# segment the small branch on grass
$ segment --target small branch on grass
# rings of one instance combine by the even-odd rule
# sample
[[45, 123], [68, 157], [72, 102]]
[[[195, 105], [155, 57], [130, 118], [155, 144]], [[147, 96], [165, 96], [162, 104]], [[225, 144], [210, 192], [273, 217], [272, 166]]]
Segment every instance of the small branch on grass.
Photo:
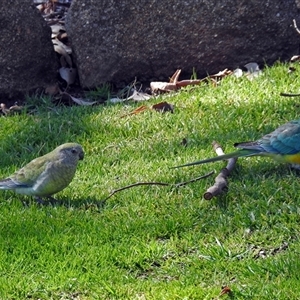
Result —
[[[203, 196], [205, 200], [210, 200], [214, 197], [221, 194], [221, 193], [229, 191], [228, 190], [228, 183], [227, 178], [230, 174], [233, 169], [234, 169], [237, 159], [238, 158], [230, 158], [232, 159], [228, 159], [228, 162], [226, 167], [222, 169], [215, 179], [215, 184], [207, 189]], [[218, 143], [214, 141], [212, 144], [214, 149], [218, 156], [223, 155], [224, 155], [224, 153], [221, 147]]]
[[124, 190], [138, 186], [146, 185], [150, 185], [169, 186], [173, 186], [176, 188], [189, 184], [208, 177], [212, 175], [214, 172], [212, 171], [200, 177], [199, 177], [191, 179], [191, 180], [184, 182], [182, 182], [175, 184], [160, 182], [139, 182], [123, 187], [120, 188], [112, 191], [106, 198], [102, 200], [102, 202], [106, 202], [106, 200], [107, 200], [117, 193]]
[[280, 96], [291, 97], [295, 97], [300, 96], [300, 93], [286, 93], [282, 92], [281, 91]]
[[[222, 169], [215, 179], [215, 184], [209, 188], [207, 190], [204, 194], [204, 199], [209, 200], [218, 195], [228, 190], [228, 185], [227, 178], [230, 174], [234, 168], [237, 160], [237, 158], [232, 158], [228, 160], [226, 168]], [[101, 201], [106, 202], [110, 198], [117, 193], [122, 191], [128, 189], [139, 186], [149, 185], [168, 186], [172, 186], [176, 188], [186, 185], [211, 176], [214, 172], [212, 171], [204, 175], [184, 182], [181, 182], [176, 184], [160, 182], [139, 182], [122, 187], [112, 191], [106, 198]], [[213, 147], [218, 156], [225, 155], [221, 147], [218, 143], [214, 141], [213, 143]]]
[[[199, 177], [194, 178], [185, 182], [178, 183], [174, 185], [176, 188], [179, 187], [186, 185], [190, 183], [192, 183], [202, 179], [206, 178], [210, 176], [215, 172], [213, 171], [212, 171], [208, 173]], [[171, 185], [173, 185], [172, 183]]]

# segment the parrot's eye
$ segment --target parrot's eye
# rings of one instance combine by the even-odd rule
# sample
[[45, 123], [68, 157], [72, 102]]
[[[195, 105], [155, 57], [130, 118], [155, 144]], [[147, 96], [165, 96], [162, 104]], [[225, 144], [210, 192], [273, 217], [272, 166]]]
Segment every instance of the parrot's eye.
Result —
[[72, 154], [76, 154], [78, 152], [74, 149], [71, 150]]

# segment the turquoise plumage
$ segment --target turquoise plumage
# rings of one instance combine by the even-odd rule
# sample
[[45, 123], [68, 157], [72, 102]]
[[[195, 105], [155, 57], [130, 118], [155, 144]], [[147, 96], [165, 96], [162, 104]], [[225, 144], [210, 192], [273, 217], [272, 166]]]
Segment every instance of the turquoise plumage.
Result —
[[271, 133], [265, 135], [261, 138], [256, 141], [237, 143], [234, 144], [235, 147], [240, 149], [235, 152], [215, 157], [197, 161], [174, 167], [177, 168], [201, 164], [234, 158], [252, 156], [265, 156], [270, 157], [279, 162], [283, 162], [288, 163], [295, 164], [300, 166], [300, 119], [291, 121], [279, 127]]

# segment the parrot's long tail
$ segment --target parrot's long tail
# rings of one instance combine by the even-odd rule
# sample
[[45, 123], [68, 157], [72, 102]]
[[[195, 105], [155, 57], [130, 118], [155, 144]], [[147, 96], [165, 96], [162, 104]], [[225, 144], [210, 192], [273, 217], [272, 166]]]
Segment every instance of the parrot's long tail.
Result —
[[255, 150], [244, 149], [240, 149], [240, 150], [227, 154], [218, 156], [211, 158], [197, 161], [173, 167], [170, 168], [178, 168], [196, 165], [219, 161], [223, 160], [227, 160], [231, 158], [235, 158], [248, 156], [259, 155], [261, 154], [261, 151]]

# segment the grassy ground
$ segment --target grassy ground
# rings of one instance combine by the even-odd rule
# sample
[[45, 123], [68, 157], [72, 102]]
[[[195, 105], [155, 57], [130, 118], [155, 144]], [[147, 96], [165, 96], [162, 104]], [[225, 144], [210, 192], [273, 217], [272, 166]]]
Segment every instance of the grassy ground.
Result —
[[[299, 92], [299, 74], [287, 74], [287, 66], [278, 65], [264, 71], [262, 76], [253, 81], [228, 77], [216, 88], [209, 85], [189, 88], [179, 93], [146, 102], [149, 106], [164, 100], [175, 105], [175, 114], [150, 111], [134, 116], [119, 118], [140, 105], [132, 103], [91, 107], [56, 107], [42, 104], [34, 114], [25, 114], [1, 118], [1, 177], [5, 177], [35, 157], [51, 150], [59, 144], [72, 141], [82, 143], [86, 154], [70, 186], [55, 196], [62, 201], [60, 205], [41, 207], [31, 202], [29, 207], [23, 207], [20, 196], [8, 191], [1, 191], [0, 212], [0, 299], [228, 299], [299, 299], [300, 234], [299, 175], [287, 167], [263, 158], [243, 158], [230, 178], [229, 193], [210, 201], [203, 200], [203, 193], [214, 182], [214, 176], [177, 189], [171, 187], [151, 186], [136, 187], [116, 194], [103, 205], [98, 205], [112, 190], [139, 181], [181, 182], [214, 170], [218, 171], [226, 164], [222, 162], [181, 169], [168, 169], [176, 165], [215, 155], [210, 143], [216, 139], [229, 153], [234, 142], [256, 139], [288, 121], [299, 118], [299, 99], [280, 97], [279, 92]], [[220, 295], [223, 286], [229, 286], [231, 293]], [[188, 142], [186, 147], [180, 142], [186, 138]]]

